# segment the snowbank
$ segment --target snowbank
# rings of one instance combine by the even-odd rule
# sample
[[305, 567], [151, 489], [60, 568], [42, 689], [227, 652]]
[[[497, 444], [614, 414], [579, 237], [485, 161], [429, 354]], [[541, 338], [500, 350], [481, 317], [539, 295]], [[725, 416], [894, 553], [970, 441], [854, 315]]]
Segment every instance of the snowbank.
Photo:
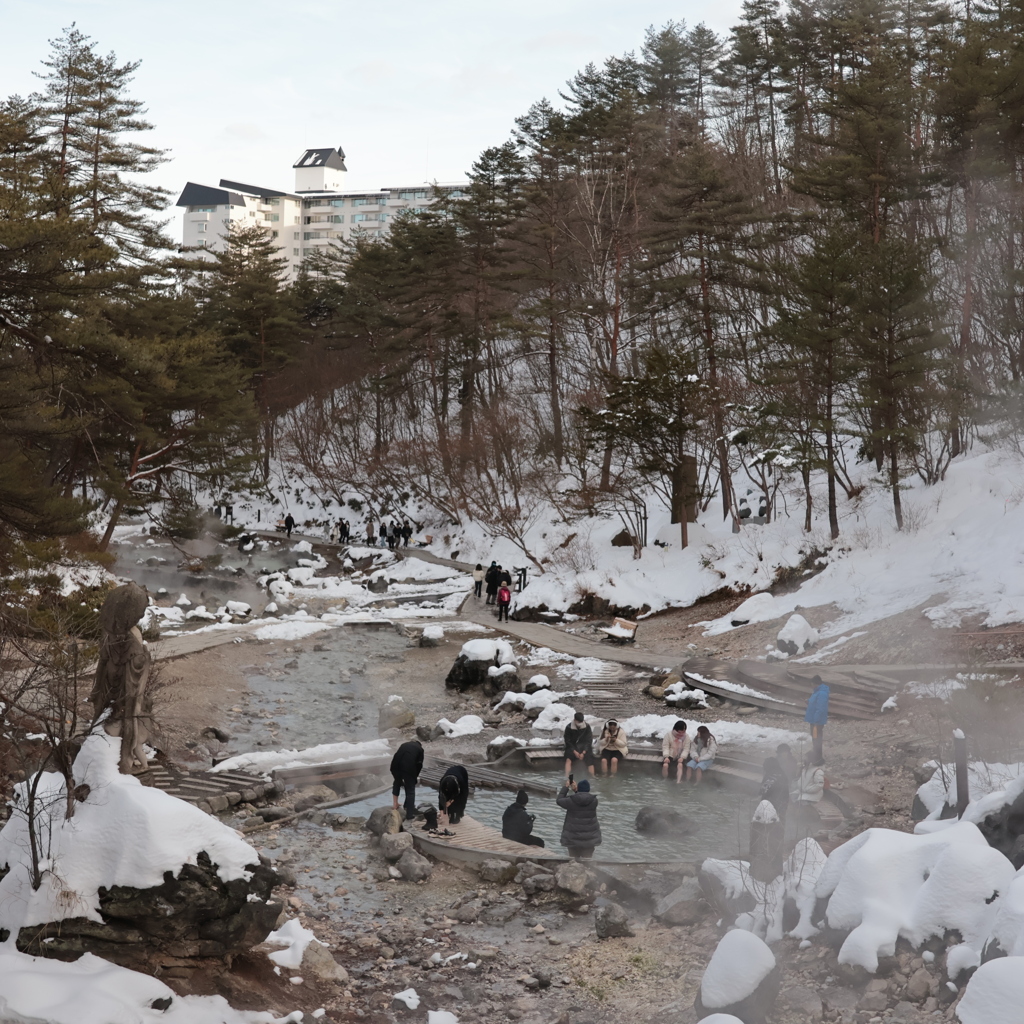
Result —
[[752, 995], [764, 979], [776, 966], [775, 956], [763, 941], [751, 933], [740, 929], [735, 929], [726, 933], [719, 942], [704, 973], [700, 988], [700, 999], [705, 1009], [713, 1009], [732, 1005]]
[[[575, 715], [575, 709], [565, 704], [556, 701], [547, 704], [539, 716], [532, 724], [532, 729], [540, 732], [561, 731], [568, 725]], [[549, 691], [540, 691], [532, 696], [538, 696]]]
[[422, 635], [425, 639], [437, 641], [443, 640], [445, 635], [443, 626], [432, 624], [425, 627], [422, 632]]
[[366, 741], [354, 742], [341, 741], [331, 744], [323, 744], [301, 750], [257, 751], [237, 755], [220, 762], [210, 770], [216, 772], [235, 770], [252, 770], [262, 773], [268, 773], [279, 768], [290, 768], [314, 765], [340, 763], [364, 758], [386, 756], [389, 752], [389, 745], [386, 738]]
[[55, 773], [44, 773], [37, 795], [42, 819], [36, 833], [44, 837], [42, 885], [35, 891], [31, 887], [28, 825], [24, 814], [25, 784], [19, 784], [11, 817], [0, 832], [0, 864], [9, 864], [10, 870], [0, 881], [0, 925], [16, 936], [21, 927], [79, 917], [100, 922], [98, 889], [120, 885], [146, 889], [163, 884], [165, 871], [175, 876], [185, 864], [196, 864], [198, 854], [205, 850], [222, 881], [250, 877], [246, 867], [258, 864], [258, 853], [235, 832], [194, 806], [118, 772], [120, 740], [100, 733], [87, 737], [74, 763], [74, 781], [91, 789], [85, 801], [76, 802], [74, 818], [65, 822], [66, 794], [63, 779]]
[[464, 656], [470, 661], [477, 661], [494, 662], [499, 665], [515, 664], [515, 659], [512, 647], [508, 642], [502, 639], [488, 639], [478, 638], [467, 641], [461, 648], [460, 655]]
[[479, 716], [470, 714], [461, 717], [454, 723], [445, 718], [440, 719], [437, 724], [449, 738], [459, 737], [479, 734], [484, 728], [484, 722]]
[[956, 1012], [961, 1024], [1000, 1024], [1019, 1021], [1024, 1003], [1024, 957], [1015, 956], [992, 960], [982, 965], [971, 978], [959, 1003]]
[[[687, 721], [688, 731], [694, 734], [698, 725], [705, 724], [718, 742], [721, 750], [725, 745], [737, 747], [769, 747], [773, 749], [780, 743], [794, 744], [806, 739], [806, 734], [773, 727], [761, 726], [746, 722], [724, 720], [710, 723]], [[648, 714], [620, 720], [618, 725], [625, 730], [628, 737], [660, 740], [681, 716], [677, 714], [664, 715]]]
[[1014, 876], [1013, 866], [1005, 856], [989, 846], [975, 824], [961, 821], [942, 831], [920, 836], [876, 828], [862, 833], [832, 852], [814, 888], [818, 898], [829, 897], [827, 920], [830, 927], [850, 931], [839, 952], [839, 963], [859, 965], [874, 974], [880, 956], [892, 956], [897, 938], [904, 937], [915, 947], [933, 935], [943, 937], [947, 929], [958, 929], [965, 944], [980, 953], [992, 929], [1002, 897]]
[[[985, 817], [1011, 802], [1024, 790], [1024, 763], [1003, 764], [977, 761], [968, 763], [968, 790], [972, 798], [963, 819], [977, 823], [982, 822]], [[955, 808], [957, 804], [957, 790], [954, 766], [948, 765], [944, 767], [931, 760], [926, 766], [936, 765], [936, 770], [930, 779], [918, 788], [917, 795], [928, 812], [925, 822], [938, 821], [944, 806]]]
[[[303, 1020], [299, 1011], [280, 1018], [266, 1012], [242, 1012], [233, 1010], [224, 998], [219, 996], [180, 996], [159, 980], [110, 963], [88, 952], [72, 963], [25, 955], [16, 951], [11, 941], [0, 946], [0, 1018], [6, 1024], [285, 1024]], [[167, 1010], [153, 1009], [153, 1003], [169, 1001]]]

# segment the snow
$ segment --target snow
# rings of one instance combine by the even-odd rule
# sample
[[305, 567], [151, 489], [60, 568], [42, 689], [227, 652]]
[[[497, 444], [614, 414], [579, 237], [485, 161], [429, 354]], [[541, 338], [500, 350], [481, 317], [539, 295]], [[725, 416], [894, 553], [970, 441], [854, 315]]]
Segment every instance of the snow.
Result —
[[543, 674], [536, 674], [531, 676], [528, 683], [539, 689], [550, 688], [551, 684], [548, 676]]
[[773, 804], [767, 800], [761, 800], [756, 807], [751, 821], [761, 824], [770, 824], [779, 822], [778, 814]]
[[[747, 722], [723, 720], [711, 723], [694, 720], [686, 722], [689, 730], [694, 733], [698, 725], [706, 725], [719, 743], [720, 750], [726, 744], [736, 747], [771, 747], [773, 751], [779, 743], [797, 743], [806, 738], [806, 734], [778, 728], [757, 725]], [[660, 739], [680, 716], [676, 714], [667, 715], [647, 714], [619, 720], [620, 727], [626, 731], [627, 737]]]
[[899, 936], [917, 945], [933, 934], [942, 937], [947, 929], [958, 929], [965, 944], [980, 951], [995, 921], [1002, 894], [1006, 892], [1014, 873], [1012, 865], [1002, 854], [991, 848], [973, 822], [959, 822], [933, 834], [909, 834], [883, 829], [870, 829], [837, 848], [830, 856], [815, 886], [818, 898], [830, 897], [826, 917], [830, 927], [849, 931], [839, 953], [839, 963], [858, 964], [874, 974], [880, 956], [891, 956]]
[[300, 967], [304, 953], [310, 942], [315, 941], [314, 933], [310, 930], [303, 927], [298, 919], [290, 919], [278, 929], [270, 933], [265, 941], [271, 944], [281, 945], [285, 947], [268, 954], [269, 959], [282, 968], [295, 969]]
[[183, 593], [182, 593], [177, 600], [175, 604], [180, 607], [190, 607], [192, 603], [188, 597]]
[[561, 692], [548, 689], [540, 689], [531, 694], [520, 692], [507, 691], [495, 706], [497, 708], [507, 704], [515, 705], [524, 710], [537, 707], [544, 708], [559, 701], [563, 697], [575, 695], [575, 691]]
[[[1006, 763], [973, 761], [968, 763], [968, 789], [971, 799], [963, 819], [977, 823], [1007, 803], [1011, 802], [1024, 788], [1024, 763]], [[957, 790], [954, 766], [949, 765], [943, 766], [934, 761], [928, 761], [925, 767], [936, 766], [936, 770], [930, 779], [918, 788], [917, 795], [929, 813], [925, 821], [938, 821], [944, 806], [957, 807]]]
[[484, 728], [483, 719], [476, 715], [469, 714], [461, 717], [453, 723], [446, 718], [440, 719], [437, 724], [449, 738], [459, 737], [479, 734]]
[[272, 640], [297, 640], [331, 628], [337, 623], [322, 620], [286, 621], [276, 622], [260, 626], [253, 634], [259, 639]]
[[687, 671], [685, 676], [709, 687], [719, 688], [742, 695], [752, 696], [777, 703], [792, 703], [786, 701], [782, 701], [775, 697], [742, 684], [727, 680], [711, 679], [694, 672]]
[[252, 614], [252, 607], [243, 602], [233, 601], [228, 600], [225, 605], [226, 611], [233, 615], [246, 616]]
[[389, 744], [385, 738], [366, 741], [353, 742], [342, 741], [330, 744], [324, 744], [300, 750], [257, 751], [237, 755], [220, 762], [209, 771], [215, 772], [251, 770], [266, 774], [276, 769], [340, 763], [371, 757], [380, 757], [389, 754]]
[[313, 551], [312, 544], [307, 541], [300, 541], [294, 545], [291, 550], [296, 553], [312, 553]]
[[[7, 1024], [283, 1024], [300, 1021], [303, 1016], [298, 1012], [279, 1018], [268, 1012], [242, 1012], [233, 1010], [222, 996], [179, 996], [162, 981], [110, 963], [88, 952], [71, 963], [21, 954], [10, 941], [0, 946], [0, 1018]], [[172, 1000], [167, 1010], [156, 1010], [151, 1006], [156, 1000]]]
[[502, 639], [487, 639], [480, 638], [470, 640], [463, 644], [460, 653], [470, 661], [481, 661], [494, 662], [499, 665], [515, 665], [515, 657], [510, 643]]
[[1024, 1003], [1024, 957], [1014, 956], [991, 960], [981, 965], [971, 978], [957, 1007], [956, 1012], [961, 1024], [1015, 1024], [1021, 1018], [1021, 1007]]
[[713, 1009], [731, 1005], [744, 999], [753, 994], [764, 979], [775, 967], [775, 956], [764, 942], [750, 932], [740, 929], [735, 929], [726, 933], [719, 942], [704, 973], [700, 988], [700, 999], [705, 1008]]
[[1024, 956], [1024, 868], [1015, 875], [1001, 901], [989, 936], [990, 942], [997, 942], [1000, 949], [1008, 956]]
[[428, 1015], [427, 1024], [459, 1024], [457, 1016], [451, 1012], [446, 1010], [428, 1010]]
[[[532, 724], [532, 729], [539, 732], [546, 732], [563, 730], [575, 716], [575, 709], [565, 704], [556, 701], [548, 704]], [[530, 695], [535, 697], [547, 691], [539, 691], [538, 694]]]
[[439, 641], [444, 639], [445, 633], [443, 627], [439, 625], [433, 624], [425, 627], [422, 632], [422, 635], [425, 639]]
[[797, 650], [787, 652], [799, 654], [803, 653], [816, 645], [819, 639], [819, 634], [802, 615], [794, 613], [787, 621], [777, 635], [777, 640], [780, 650], [787, 650], [787, 645], [793, 645]]
[[420, 1003], [420, 998], [415, 989], [409, 988], [393, 995], [393, 999], [403, 1002], [407, 1008], [413, 1010], [417, 1009]]
[[691, 688], [681, 681], [670, 685], [665, 692], [665, 702], [677, 706], [683, 706], [708, 708], [707, 694], [699, 688]]
[[518, 667], [514, 664], [502, 664], [496, 666], [494, 665], [490, 666], [487, 673], [489, 678], [496, 679], [500, 681], [501, 677], [508, 675], [515, 675]]
[[800, 916], [797, 924], [787, 934], [800, 939], [808, 939], [819, 931], [810, 921], [816, 904], [815, 886], [827, 860], [826, 855], [817, 841], [808, 837], [799, 840], [784, 866], [785, 895], [793, 899]]
[[29, 843], [26, 817], [16, 806], [24, 806], [25, 783], [19, 784], [14, 811], [0, 833], [0, 864], [10, 864], [10, 870], [0, 881], [0, 925], [16, 936], [21, 927], [78, 917], [100, 922], [98, 889], [119, 885], [146, 888], [161, 885], [166, 871], [175, 876], [185, 864], [196, 864], [199, 852], [206, 851], [223, 881], [249, 877], [248, 867], [258, 863], [258, 853], [234, 831], [192, 805], [118, 772], [120, 741], [101, 732], [86, 738], [74, 763], [74, 783], [91, 787], [87, 800], [76, 802], [74, 818], [65, 821], [66, 798], [63, 779], [55, 773], [44, 773], [37, 792], [42, 820], [39, 833], [49, 837], [43, 853], [46, 866], [39, 889], [31, 889]]
[[769, 593], [757, 593], [744, 601], [733, 611], [722, 617], [709, 623], [705, 635], [716, 635], [737, 628], [732, 625], [733, 621], [753, 624], [774, 619], [785, 613], [781, 608], [782, 602]]
[[714, 1013], [701, 1019], [700, 1024], [745, 1024], [740, 1019], [730, 1014], [718, 1013]]

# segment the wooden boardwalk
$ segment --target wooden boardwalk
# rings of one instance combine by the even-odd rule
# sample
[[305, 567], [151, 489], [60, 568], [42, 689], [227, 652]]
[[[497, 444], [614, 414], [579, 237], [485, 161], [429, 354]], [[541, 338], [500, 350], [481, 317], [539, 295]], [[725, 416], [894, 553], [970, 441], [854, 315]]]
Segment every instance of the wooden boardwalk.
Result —
[[155, 761], [146, 770], [134, 774], [143, 785], [154, 787], [195, 805], [200, 809], [212, 813], [223, 811], [241, 802], [252, 802], [275, 791], [276, 787], [261, 777], [238, 771], [212, 772], [207, 771], [193, 772], [166, 761]]
[[434, 836], [414, 827], [411, 831], [415, 845], [420, 852], [445, 862], [477, 864], [486, 859], [497, 858], [514, 861], [529, 860], [561, 863], [568, 860], [567, 855], [554, 852], [540, 847], [524, 845], [505, 839], [499, 830], [476, 821], [466, 814], [457, 825], [449, 825], [448, 830], [456, 834], [451, 837]]

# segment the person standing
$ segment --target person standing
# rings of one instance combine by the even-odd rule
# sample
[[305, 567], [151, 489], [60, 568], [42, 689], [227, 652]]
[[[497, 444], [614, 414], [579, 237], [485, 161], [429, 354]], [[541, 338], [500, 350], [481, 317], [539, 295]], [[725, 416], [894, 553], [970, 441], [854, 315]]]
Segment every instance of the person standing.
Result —
[[391, 761], [390, 770], [393, 780], [393, 808], [398, 809], [400, 792], [404, 787], [405, 793], [404, 804], [407, 822], [416, 818], [415, 797], [415, 789], [423, 765], [424, 753], [421, 743], [417, 740], [411, 740], [400, 744]]
[[811, 734], [813, 755], [815, 764], [823, 764], [823, 731], [828, 719], [830, 688], [824, 683], [819, 675], [815, 675], [811, 681], [817, 685], [808, 700], [805, 716], [805, 721], [809, 724]]
[[684, 767], [690, 755], [691, 739], [687, 732], [686, 722], [680, 719], [676, 721], [671, 729], [667, 731], [663, 738], [662, 749], [662, 776], [667, 778], [670, 770], [675, 767], [677, 784], [682, 781]]
[[338, 523], [339, 535], [340, 543], [345, 544], [349, 542], [350, 536], [350, 531], [348, 521], [345, 519], [340, 519]]
[[595, 775], [595, 760], [593, 754], [593, 733], [590, 725], [586, 723], [583, 712], [576, 711], [573, 720], [566, 727], [564, 731], [564, 741], [565, 771], [567, 776], [573, 773], [576, 766], [584, 766], [591, 775]]
[[592, 859], [596, 846], [602, 844], [602, 835], [597, 815], [598, 799], [590, 790], [590, 782], [585, 779], [579, 782], [568, 782], [561, 790], [555, 801], [566, 811], [559, 843], [567, 848], [570, 857], [576, 859]]
[[525, 810], [529, 799], [527, 792], [521, 788], [517, 793], [515, 801], [507, 807], [503, 814], [502, 823], [502, 838], [525, 845], [534, 846], [543, 848], [545, 844], [544, 839], [532, 835], [535, 819], [535, 815], [530, 814]]
[[372, 521], [368, 519], [366, 527], [366, 538], [367, 546], [374, 547], [376, 542], [376, 533]]
[[472, 577], [474, 585], [474, 596], [480, 599], [482, 592], [482, 588], [485, 574], [481, 563], [478, 563], [472, 573]]
[[503, 584], [511, 589], [512, 581], [512, 577], [509, 570], [499, 566], [499, 585]]
[[338, 540], [338, 532], [336, 524], [332, 521], [329, 526], [329, 531], [328, 538], [331, 544], [336, 544]]
[[613, 775], [617, 774], [619, 761], [628, 757], [628, 748], [625, 735], [616, 720], [609, 720], [602, 731], [598, 744], [603, 776], [609, 772]]
[[413, 532], [412, 527], [408, 521], [404, 522], [401, 530], [401, 534], [403, 542], [403, 547], [408, 547]]
[[290, 539], [291, 535], [296, 523], [291, 513], [288, 513], [285, 519], [285, 529], [287, 537]]
[[469, 783], [467, 770], [463, 765], [456, 764], [450, 766], [441, 778], [439, 784], [439, 795], [438, 806], [440, 811], [447, 814], [448, 823], [453, 825], [458, 823], [464, 815], [469, 793]]
[[697, 730], [697, 734], [691, 744], [691, 756], [687, 764], [687, 781], [695, 774], [695, 784], [699, 784], [702, 779], [703, 772], [709, 769], [713, 763], [717, 754], [718, 745], [717, 741], [706, 725], [700, 725]]
[[499, 587], [496, 595], [497, 601], [497, 605], [498, 621], [500, 622], [504, 614], [504, 621], [508, 622], [510, 605], [512, 596], [509, 587], [503, 582]]
[[499, 582], [500, 568], [495, 561], [493, 561], [485, 574], [486, 592], [486, 605], [495, 604]]
[[386, 523], [382, 520], [380, 524], [378, 533], [379, 537], [379, 546], [384, 548], [387, 544], [387, 539], [388, 533]]
[[789, 782], [777, 759], [769, 756], [763, 763], [763, 776], [760, 791], [760, 799], [771, 803], [777, 814], [779, 821], [785, 823], [789, 801]]

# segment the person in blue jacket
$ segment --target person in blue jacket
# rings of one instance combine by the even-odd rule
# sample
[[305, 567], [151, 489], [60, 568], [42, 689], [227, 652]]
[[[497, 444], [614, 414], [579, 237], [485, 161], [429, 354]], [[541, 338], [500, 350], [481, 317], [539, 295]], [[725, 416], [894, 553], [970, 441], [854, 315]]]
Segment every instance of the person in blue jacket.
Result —
[[823, 750], [823, 729], [828, 720], [828, 713], [830, 690], [829, 686], [823, 682], [820, 676], [816, 675], [811, 680], [817, 685], [808, 700], [805, 716], [805, 721], [810, 725], [813, 753], [813, 764], [819, 765], [824, 763]]

